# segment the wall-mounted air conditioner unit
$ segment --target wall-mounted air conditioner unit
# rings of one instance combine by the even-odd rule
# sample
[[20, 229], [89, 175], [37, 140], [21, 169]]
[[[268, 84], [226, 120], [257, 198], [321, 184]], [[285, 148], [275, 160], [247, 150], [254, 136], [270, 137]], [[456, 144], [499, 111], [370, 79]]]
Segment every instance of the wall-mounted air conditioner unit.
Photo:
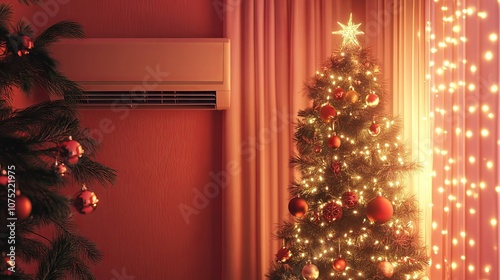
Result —
[[86, 39], [65, 40], [53, 45], [51, 49], [51, 56], [59, 62], [59, 70], [71, 80], [83, 87], [85, 93], [79, 102], [82, 107], [103, 108], [114, 106], [127, 106], [135, 108], [206, 109], [224, 110], [230, 106], [230, 52], [229, 39], [220, 38], [88, 38]]

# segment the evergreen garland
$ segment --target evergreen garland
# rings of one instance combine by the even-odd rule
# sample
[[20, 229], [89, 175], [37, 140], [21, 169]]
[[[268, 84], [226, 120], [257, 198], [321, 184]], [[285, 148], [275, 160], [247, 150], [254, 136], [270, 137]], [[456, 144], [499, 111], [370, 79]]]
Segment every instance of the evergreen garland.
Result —
[[[57, 62], [50, 57], [50, 45], [64, 38], [82, 38], [84, 34], [82, 27], [75, 22], [61, 21], [49, 27], [32, 40], [33, 32], [29, 25], [22, 21], [15, 25], [11, 25], [12, 9], [9, 4], [0, 4], [0, 172], [2, 177], [10, 166], [15, 167], [14, 175], [9, 182], [31, 201], [32, 209], [29, 218], [15, 221], [15, 245], [8, 242], [12, 235], [9, 227], [3, 225], [11, 216], [8, 196], [10, 187], [0, 185], [0, 257], [0, 279], [35, 279], [39, 280], [68, 279], [94, 279], [90, 267], [101, 260], [102, 254], [93, 242], [80, 235], [72, 222], [74, 212], [72, 198], [62, 194], [67, 185], [78, 186], [78, 191], [82, 184], [108, 186], [114, 183], [117, 174], [114, 170], [94, 160], [94, 155], [99, 149], [99, 142], [89, 137], [88, 130], [80, 126], [75, 100], [81, 96], [83, 90], [57, 70]], [[63, 100], [42, 102], [23, 109], [11, 108], [10, 101], [15, 88], [21, 89], [24, 94], [29, 94], [35, 89], [41, 89], [52, 95], [63, 97]], [[67, 164], [64, 176], [55, 168], [56, 160], [61, 160], [61, 143], [68, 140], [70, 136], [84, 147], [84, 153], [76, 164]], [[34, 263], [39, 267], [35, 273], [28, 273], [22, 268], [23, 263]], [[11, 246], [15, 246], [15, 264], [7, 261]], [[36, 4], [38, 0], [18, 0], [21, 4]], [[52, 233], [48, 236], [40, 234], [40, 229]], [[15, 265], [15, 272], [11, 274], [7, 268]]]

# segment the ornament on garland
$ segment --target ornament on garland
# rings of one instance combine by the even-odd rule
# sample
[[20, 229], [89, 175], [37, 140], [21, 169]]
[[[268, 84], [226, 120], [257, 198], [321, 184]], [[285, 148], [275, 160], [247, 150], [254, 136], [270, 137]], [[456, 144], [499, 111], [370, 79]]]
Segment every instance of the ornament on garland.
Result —
[[322, 210], [322, 214], [324, 219], [329, 222], [333, 222], [342, 218], [342, 207], [338, 204], [334, 202], [330, 202], [325, 205]]
[[379, 125], [380, 124], [378, 124], [374, 121], [373, 121], [369, 128], [369, 131], [370, 135], [375, 136], [379, 135], [381, 131], [381, 129]]
[[87, 189], [87, 188], [84, 183], [81, 190], [75, 195], [73, 203], [74, 206], [77, 211], [82, 214], [88, 214], [94, 211], [96, 208], [98, 204], [98, 199], [95, 193]]
[[337, 100], [342, 100], [345, 96], [345, 92], [342, 88], [338, 87], [338, 88], [334, 90], [333, 95], [334, 99]]
[[394, 268], [392, 264], [390, 262], [386, 261], [382, 261], [378, 263], [377, 268], [378, 273], [382, 274], [384, 277], [388, 278], [392, 278], [392, 277], [394, 273]]
[[327, 105], [322, 106], [320, 110], [320, 118], [326, 123], [330, 123], [332, 119], [336, 117], [337, 115], [336, 109], [332, 106], [329, 104], [325, 104]]
[[308, 205], [305, 199], [298, 197], [294, 197], [296, 198], [291, 199], [288, 205], [289, 212], [294, 216], [298, 218], [303, 217], [301, 216], [305, 215], [308, 210]]
[[1, 170], [0, 175], [0, 185], [5, 186], [9, 185], [8, 184], [9, 179], [8, 178], [6, 170]]
[[65, 176], [68, 170], [67, 166], [62, 162], [59, 162], [56, 160], [52, 168], [53, 168], [54, 172], [60, 176], [63, 177]]
[[373, 222], [385, 223], [391, 219], [393, 214], [393, 207], [390, 201], [385, 198], [386, 197], [381, 196], [377, 196], [377, 197], [372, 199], [366, 206], [366, 214], [369, 220]]
[[29, 37], [24, 35], [8, 35], [6, 41], [8, 42], [7, 46], [7, 50], [18, 55], [20, 57], [29, 54], [30, 50], [34, 48], [34, 44], [33, 43]]
[[321, 153], [322, 149], [321, 145], [317, 144], [314, 149], [315, 153]]
[[22, 221], [28, 218], [31, 214], [32, 208], [32, 204], [30, 200], [27, 196], [23, 195], [18, 191], [16, 192], [15, 203], [15, 214], [18, 220]]
[[344, 271], [347, 265], [346, 260], [341, 257], [341, 255], [340, 255], [333, 261], [332, 266], [335, 271], [340, 272]]
[[15, 270], [15, 261], [11, 260], [10, 257], [3, 254], [2, 253], [2, 258], [0, 262], [0, 275], [10, 276], [12, 275], [14, 270]]
[[281, 249], [280, 248], [276, 254], [276, 261], [280, 263], [285, 263], [291, 258], [292, 254], [292, 253], [289, 249], [284, 246]]
[[359, 95], [356, 91], [352, 90], [349, 90], [345, 95], [345, 100], [350, 103], [353, 104], [355, 104], [359, 99]]
[[328, 140], [327, 144], [328, 146], [329, 147], [335, 149], [339, 148], [341, 144], [341, 138], [336, 135], [332, 135]]
[[60, 155], [64, 160], [67, 164], [73, 165], [78, 163], [79, 159], [83, 155], [84, 151], [80, 143], [75, 140], [73, 140], [71, 136], [70, 136], [67, 141], [65, 141], [59, 144], [60, 150]]
[[341, 163], [338, 161], [333, 161], [331, 164], [331, 169], [333, 173], [337, 176], [341, 174]]
[[380, 100], [377, 94], [373, 93], [371, 93], [367, 95], [365, 99], [366, 105], [370, 107], [376, 107], [379, 103]]
[[353, 208], [357, 205], [358, 199], [357, 195], [353, 192], [351, 191], [347, 191], [342, 194], [342, 199], [341, 197], [342, 202], [342, 206], [348, 209], [352, 209]]
[[308, 263], [303, 267], [302, 272], [302, 276], [303, 276], [305, 280], [314, 280], [318, 278], [319, 276], [319, 270], [317, 266], [308, 261]]

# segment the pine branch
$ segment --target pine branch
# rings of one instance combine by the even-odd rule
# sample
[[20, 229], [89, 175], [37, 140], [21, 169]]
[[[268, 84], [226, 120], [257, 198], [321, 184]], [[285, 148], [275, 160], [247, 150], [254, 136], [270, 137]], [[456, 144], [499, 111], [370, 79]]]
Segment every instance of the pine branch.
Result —
[[[12, 8], [10, 4], [6, 4], [2, 3], [1, 5], [0, 3], [0, 37], [2, 37], [8, 34], [8, 24], [10, 21], [13, 14]], [[0, 38], [1, 39], [3, 40], [5, 38]]]
[[13, 32], [14, 34], [23, 35], [30, 37], [32, 37], [34, 33], [34, 31], [30, 25], [27, 22], [20, 20], [17, 25], [14, 29]]
[[53, 25], [48, 28], [37, 37], [34, 42], [35, 46], [40, 49], [45, 49], [53, 43], [58, 42], [62, 38], [83, 38], [85, 35], [83, 29], [81, 25], [75, 22], [69, 21], [61, 21]]
[[116, 179], [116, 171], [110, 168], [105, 166], [98, 162], [91, 160], [85, 156], [80, 159], [78, 164], [72, 167], [74, 179], [80, 183], [85, 183], [89, 185], [94, 184], [99, 184], [104, 187], [114, 183]]
[[84, 280], [91, 279], [95, 279], [84, 259], [81, 259], [82, 253], [81, 251], [88, 251], [87, 256], [93, 256], [89, 260], [100, 260], [100, 254], [93, 244], [67, 231], [63, 231], [51, 242], [52, 248], [45, 257], [40, 261], [37, 275], [37, 279], [43, 280], [60, 279], [64, 279], [68, 274], [73, 276], [72, 279], [80, 279]]
[[36, 4], [40, 2], [40, 0], [18, 0], [19, 3], [27, 5], [34, 4]]

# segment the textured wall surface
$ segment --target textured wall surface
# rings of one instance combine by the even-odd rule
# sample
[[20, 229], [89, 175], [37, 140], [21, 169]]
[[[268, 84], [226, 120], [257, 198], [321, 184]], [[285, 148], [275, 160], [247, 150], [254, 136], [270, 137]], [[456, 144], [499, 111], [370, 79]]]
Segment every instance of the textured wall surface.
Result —
[[[203, 192], [206, 185], [217, 181], [208, 174], [221, 171], [221, 112], [211, 111], [193, 111], [131, 110], [126, 113], [107, 110], [81, 110], [82, 125], [93, 129], [95, 137], [102, 139], [102, 148], [97, 157], [99, 161], [117, 170], [119, 177], [116, 186], [108, 189], [90, 186], [98, 195], [100, 203], [96, 211], [88, 216], [75, 216], [81, 233], [97, 243], [104, 253], [104, 260], [94, 270], [98, 279], [110, 280], [153, 279], [221, 279], [221, 222], [220, 193], [207, 201], [197, 200], [197, 191]], [[32, 24], [38, 32], [57, 21], [65, 19], [77, 21], [85, 26], [87, 37], [222, 37], [222, 24], [212, 0], [189, 0], [107, 1], [43, 0], [45, 7], [35, 6], [26, 7], [13, 2], [16, 20], [22, 18]], [[182, 203], [193, 208], [198, 203], [199, 213], [191, 215], [188, 224], [177, 207]], [[107, 119], [112, 129], [99, 127], [102, 119]], [[30, 101], [20, 97], [20, 106]], [[78, 186], [74, 186], [70, 193], [78, 191]], [[38, 101], [43, 98], [36, 97], [32, 100]]]

